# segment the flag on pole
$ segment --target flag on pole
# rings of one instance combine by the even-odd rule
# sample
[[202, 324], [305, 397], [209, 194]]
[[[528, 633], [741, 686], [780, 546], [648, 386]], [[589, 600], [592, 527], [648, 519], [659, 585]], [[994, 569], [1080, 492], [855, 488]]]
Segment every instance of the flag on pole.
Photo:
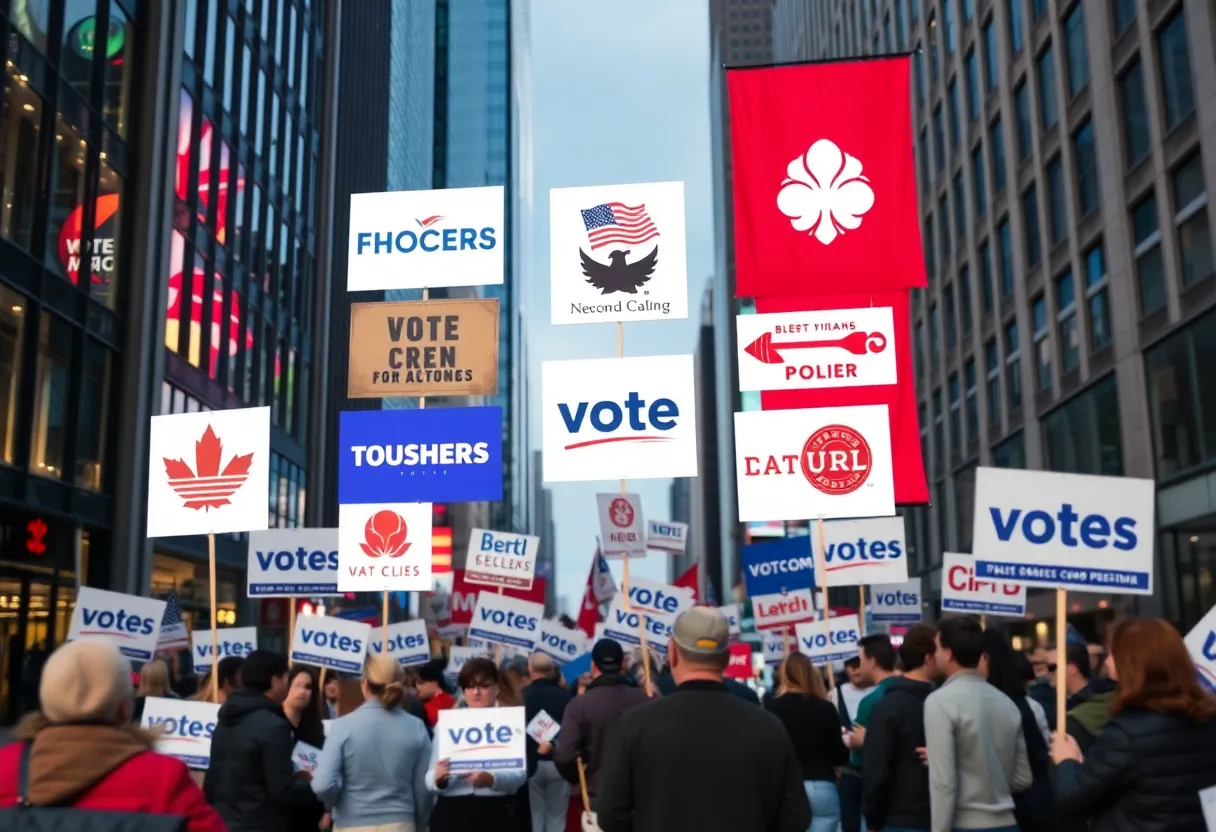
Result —
[[183, 617], [177, 592], [175, 588], [166, 596], [166, 606], [160, 629], [158, 641], [156, 647], [157, 651], [168, 650], [189, 649], [190, 645], [189, 637]]
[[699, 563], [695, 563], [675, 580], [672, 585], [677, 587], [690, 588], [693, 593], [694, 603], [700, 603], [701, 594], [700, 589], [700, 582]]
[[607, 562], [603, 557], [597, 542], [597, 550], [594, 554], [577, 620], [577, 627], [586, 633], [589, 638], [594, 638], [596, 626], [601, 620], [601, 604], [616, 595], [616, 586]]

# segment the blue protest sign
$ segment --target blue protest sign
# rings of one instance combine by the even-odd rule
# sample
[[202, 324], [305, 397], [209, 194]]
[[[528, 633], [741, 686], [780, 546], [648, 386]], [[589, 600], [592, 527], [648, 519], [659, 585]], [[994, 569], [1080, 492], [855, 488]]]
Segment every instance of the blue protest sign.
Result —
[[568, 686], [572, 689], [576, 688], [578, 679], [585, 673], [590, 673], [592, 662], [591, 654], [589, 651], [568, 662], [561, 667], [560, 671]]
[[811, 549], [809, 536], [798, 536], [744, 546], [741, 550], [741, 560], [747, 596], [770, 595], [798, 589], [811, 589], [815, 588], [814, 571], [814, 560]]
[[455, 502], [500, 501], [503, 495], [502, 408], [489, 406], [340, 412], [338, 503], [347, 505], [392, 502]]

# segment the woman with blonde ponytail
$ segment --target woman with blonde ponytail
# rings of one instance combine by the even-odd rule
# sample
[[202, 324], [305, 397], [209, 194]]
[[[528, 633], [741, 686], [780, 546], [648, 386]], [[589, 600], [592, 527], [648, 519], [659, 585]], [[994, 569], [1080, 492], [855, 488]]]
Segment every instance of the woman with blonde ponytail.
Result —
[[427, 826], [431, 800], [425, 782], [431, 744], [425, 723], [401, 709], [406, 692], [404, 668], [392, 657], [379, 653], [368, 656], [361, 681], [364, 704], [332, 722], [311, 785], [330, 813], [337, 832], [358, 832], [369, 828], [381, 832], [415, 832]]

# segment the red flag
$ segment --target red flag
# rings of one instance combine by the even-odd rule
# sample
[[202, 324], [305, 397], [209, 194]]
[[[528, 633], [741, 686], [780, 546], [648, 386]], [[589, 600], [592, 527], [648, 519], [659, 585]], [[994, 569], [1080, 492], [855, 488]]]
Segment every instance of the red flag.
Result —
[[598, 550], [593, 558], [587, 581], [586, 588], [581, 603], [577, 621], [577, 627], [586, 633], [588, 638], [594, 638], [596, 625], [601, 621], [600, 606], [595, 590], [595, 580], [597, 572], [597, 561], [600, 556]]
[[736, 295], [740, 297], [793, 297], [847, 290], [860, 293], [927, 286], [918, 214], [910, 102], [909, 57], [879, 59], [728, 71], [734, 199]]
[[893, 316], [898, 383], [891, 385], [846, 387], [761, 392], [761, 405], [764, 410], [886, 404], [890, 421], [895, 503], [902, 505], [927, 504], [929, 500], [919, 428], [910, 335], [910, 294], [907, 290], [883, 293], [758, 299], [756, 305], [758, 313], [861, 308], [873, 306], [891, 306]]
[[690, 588], [693, 592], [694, 603], [700, 603], [700, 594], [699, 563], [695, 563], [676, 579], [672, 585], [677, 587]]

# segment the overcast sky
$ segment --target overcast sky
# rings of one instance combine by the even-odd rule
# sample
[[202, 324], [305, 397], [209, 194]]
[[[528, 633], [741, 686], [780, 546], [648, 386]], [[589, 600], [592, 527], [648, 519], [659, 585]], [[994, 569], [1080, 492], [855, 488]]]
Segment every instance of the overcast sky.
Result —
[[[615, 323], [553, 327], [549, 325], [548, 190], [555, 187], [680, 180], [685, 182], [690, 320], [626, 324], [625, 356], [693, 353], [703, 292], [713, 266], [708, 78], [709, 74], [708, 6], [705, 0], [616, 0], [610, 3], [531, 0], [532, 122], [535, 207], [531, 274], [527, 276], [526, 308], [531, 366], [531, 446], [541, 449], [540, 361], [555, 359], [613, 357], [616, 353]], [[581, 598], [598, 532], [594, 494], [619, 489], [619, 482], [558, 483], [551, 486], [556, 524], [556, 560], [558, 595], [573, 615]], [[642, 495], [645, 517], [668, 520], [670, 480], [637, 480], [629, 488]], [[666, 578], [666, 559], [654, 553], [644, 560], [631, 562], [631, 575]]]

